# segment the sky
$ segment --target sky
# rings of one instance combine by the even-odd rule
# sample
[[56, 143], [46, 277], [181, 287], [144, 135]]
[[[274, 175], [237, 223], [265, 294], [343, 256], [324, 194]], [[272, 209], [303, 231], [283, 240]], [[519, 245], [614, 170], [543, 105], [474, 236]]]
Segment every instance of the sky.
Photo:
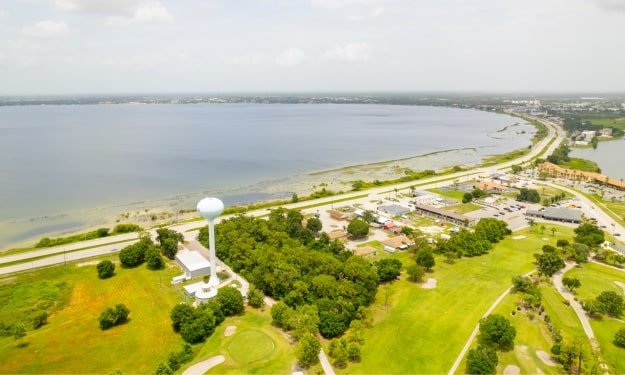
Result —
[[625, 92], [625, 0], [227, 0], [1, 0], [0, 5], [0, 96], [36, 95], [192, 93], [349, 92]]

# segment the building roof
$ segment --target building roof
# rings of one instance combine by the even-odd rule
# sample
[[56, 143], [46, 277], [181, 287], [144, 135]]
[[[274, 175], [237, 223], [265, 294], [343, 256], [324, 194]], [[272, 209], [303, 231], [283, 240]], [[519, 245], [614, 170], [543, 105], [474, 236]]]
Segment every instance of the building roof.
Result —
[[581, 222], [582, 218], [581, 212], [576, 209], [566, 208], [548, 207], [541, 211], [531, 210], [527, 210], [526, 214], [531, 216], [535, 216], [542, 217], [546, 219], [565, 221], [577, 222]]
[[349, 234], [345, 231], [341, 230], [335, 230], [328, 233], [327, 233], [329, 238], [332, 240], [345, 237]]
[[508, 189], [505, 186], [495, 182], [489, 181], [483, 181], [475, 185], [479, 188], [483, 190], [499, 190], [499, 191]]
[[360, 247], [356, 247], [353, 251], [354, 255], [362, 256], [373, 255], [377, 253], [377, 249], [373, 247], [369, 246], [364, 246]]
[[184, 249], [176, 252], [175, 258], [186, 268], [190, 271], [193, 271], [205, 268], [210, 267], [210, 262], [203, 257], [199, 252]]
[[394, 248], [398, 248], [402, 246], [403, 245], [410, 245], [414, 244], [414, 241], [410, 240], [410, 239], [403, 235], [402, 235], [390, 238], [380, 241], [385, 245]]
[[380, 205], [379, 210], [393, 216], [399, 216], [404, 214], [411, 211], [410, 210], [410, 209], [406, 207], [396, 204], [392, 204], [390, 205], [381, 206]]
[[435, 207], [420, 204], [416, 203], [415, 208], [419, 210], [428, 212], [463, 222], [470, 222], [471, 220], [470, 218], [464, 215], [455, 213], [455, 212], [443, 210]]
[[332, 218], [333, 218], [341, 220], [349, 218], [349, 215], [345, 213], [335, 210], [329, 210], [328, 212]]

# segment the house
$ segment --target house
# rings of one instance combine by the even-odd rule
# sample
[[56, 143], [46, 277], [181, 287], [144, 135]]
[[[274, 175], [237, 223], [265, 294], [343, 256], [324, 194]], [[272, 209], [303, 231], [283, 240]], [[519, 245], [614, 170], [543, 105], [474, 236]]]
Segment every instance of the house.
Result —
[[602, 128], [599, 132], [600, 136], [608, 138], [610, 138], [612, 137], [612, 133], [613, 129], [611, 128]]
[[475, 188], [485, 191], [489, 193], [502, 193], [506, 191], [507, 187], [503, 185], [493, 181], [483, 181], [474, 186], [476, 187]]
[[393, 253], [397, 250], [405, 250], [410, 246], [414, 244], [414, 241], [403, 235], [393, 237], [380, 241], [383, 243], [385, 251]]
[[343, 212], [342, 212], [335, 210], [329, 210], [328, 212], [330, 216], [331, 217], [336, 220], [347, 220], [349, 219], [349, 215]]
[[594, 131], [582, 131], [580, 136], [583, 140], [588, 141], [590, 141], [596, 136], [596, 132]]
[[185, 249], [182, 249], [176, 253], [175, 258], [176, 261], [183, 270], [187, 279], [210, 274], [210, 262], [207, 260], [198, 252]]
[[346, 231], [342, 230], [335, 230], [328, 233], [328, 236], [330, 240], [341, 239], [347, 238], [348, 234]]
[[393, 216], [400, 216], [410, 212], [410, 209], [406, 207], [396, 204], [392, 204], [390, 205], [380, 206], [378, 207], [378, 211], [380, 211], [388, 215]]
[[364, 246], [360, 247], [356, 247], [353, 251], [353, 254], [359, 256], [365, 257], [369, 257], [376, 256], [377, 254], [377, 249], [373, 247], [369, 246]]

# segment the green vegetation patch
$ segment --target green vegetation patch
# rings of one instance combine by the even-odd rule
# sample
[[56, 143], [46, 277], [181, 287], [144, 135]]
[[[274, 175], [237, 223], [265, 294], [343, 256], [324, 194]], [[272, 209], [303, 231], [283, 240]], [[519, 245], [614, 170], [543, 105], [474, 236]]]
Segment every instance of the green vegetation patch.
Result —
[[462, 201], [463, 195], [464, 197], [464, 192], [459, 190], [451, 190], [443, 191], [440, 189], [436, 188], [434, 189], [429, 189], [428, 191], [438, 194], [447, 198], [454, 199], [460, 201]]
[[623, 118], [596, 118], [590, 119], [590, 123], [604, 127], [611, 127], [623, 130], [625, 130], [625, 117], [621, 117]]
[[261, 331], [255, 330], [247, 330], [234, 335], [227, 348], [230, 355], [235, 361], [244, 364], [249, 364], [266, 358], [275, 348], [275, 344], [271, 338], [268, 335]]
[[494, 165], [511, 161], [517, 159], [526, 155], [530, 152], [531, 148], [523, 148], [514, 150], [504, 154], [490, 156], [484, 159], [484, 160], [481, 164], [482, 167]]
[[[209, 371], [208, 374], [281, 374], [290, 373], [292, 365], [296, 362], [293, 345], [292, 347], [283, 332], [271, 324], [271, 317], [268, 309], [260, 310], [251, 308], [247, 308], [244, 316], [228, 317], [205, 342], [199, 349], [198, 353], [193, 362], [194, 363], [219, 355], [225, 355], [225, 362]], [[264, 347], [267, 351], [269, 341], [276, 347], [261, 358], [245, 363], [240, 361], [239, 352], [247, 350], [257, 350], [251, 347], [257, 344], [255, 337], [262, 338]], [[232, 325], [237, 327], [237, 334], [228, 337], [224, 336], [225, 329]], [[246, 336], [251, 340], [234, 344], [234, 351], [232, 347], [232, 341], [238, 341]], [[246, 332], [254, 332], [254, 337], [247, 336]], [[261, 357], [258, 353], [255, 357]], [[247, 356], [244, 352], [243, 357]], [[262, 354], [263, 350], [258, 352]]]
[[[533, 253], [538, 252], [545, 243], [555, 246], [557, 238], [571, 238], [572, 229], [558, 226], [555, 237], [532, 233], [527, 229], [516, 232], [512, 236], [523, 235], [527, 238], [516, 240], [510, 237], [495, 245], [488, 255], [457, 260], [455, 264], [448, 264], [439, 256], [433, 273], [428, 273], [424, 277], [437, 279], [437, 287], [433, 289], [423, 289], [420, 284], [408, 282], [403, 274], [401, 280], [381, 287], [372, 306], [374, 325], [371, 329], [365, 330], [365, 343], [362, 349], [362, 362], [348, 366], [348, 373], [447, 373], [478, 321], [497, 297], [508, 287], [512, 276], [525, 273], [533, 269]], [[543, 237], [550, 237], [544, 242]]]
[[23, 323], [27, 328], [31, 328], [31, 324], [34, 317], [42, 312], [50, 314], [64, 307], [69, 299], [72, 287], [67, 281], [39, 279], [32, 274], [18, 275], [16, 280], [7, 282], [0, 285], [0, 321], [6, 325], [13, 325], [19, 323]]
[[567, 161], [560, 164], [563, 166], [572, 169], [583, 171], [600, 173], [601, 170], [596, 162], [587, 159], [577, 158], [571, 158]]
[[[116, 268], [116, 274], [111, 278], [104, 280], [98, 278], [95, 262], [84, 262], [76, 265], [53, 267], [18, 276], [10, 286], [28, 290], [28, 284], [34, 284], [32, 295], [54, 295], [54, 286], [66, 284], [72, 288], [68, 299], [63, 308], [49, 316], [48, 323], [37, 330], [28, 332], [23, 339], [27, 347], [17, 347], [12, 337], [0, 339], [0, 373], [110, 373], [117, 369], [124, 373], [150, 373], [160, 361], [166, 360], [169, 353], [180, 349], [183, 340], [172, 330], [169, 314], [173, 306], [181, 301], [181, 294], [169, 284], [169, 280], [180, 272], [178, 267], [170, 263], [166, 269], [159, 271], [152, 271], [143, 266], [131, 269]], [[103, 331], [99, 327], [98, 318], [103, 310], [119, 303], [125, 304], [130, 311], [128, 323]], [[63, 292], [54, 299], [60, 306], [63, 302]], [[17, 304], [13, 301], [7, 304]]]

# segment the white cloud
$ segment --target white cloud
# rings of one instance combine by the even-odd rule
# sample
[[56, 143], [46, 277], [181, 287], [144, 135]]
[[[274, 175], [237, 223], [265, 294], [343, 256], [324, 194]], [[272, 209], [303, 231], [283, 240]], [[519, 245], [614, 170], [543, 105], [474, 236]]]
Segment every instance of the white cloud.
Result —
[[153, 1], [155, 2], [146, 3], [138, 7], [131, 16], [117, 16], [109, 17], [106, 23], [106, 25], [115, 27], [137, 25], [142, 25], [160, 23], [166, 23], [173, 22], [174, 18], [172, 14], [158, 1]]
[[57, 37], [65, 36], [69, 33], [69, 29], [64, 21], [60, 21], [44, 20], [33, 25], [24, 27], [22, 30], [22, 34], [26, 37], [30, 38], [43, 39], [49, 39]]
[[312, 5], [317, 8], [332, 10], [341, 9], [351, 7], [374, 6], [383, 3], [387, 2], [387, 0], [310, 0]]
[[295, 48], [291, 48], [282, 52], [276, 60], [276, 64], [283, 66], [291, 66], [299, 64], [303, 60], [305, 56], [303, 52], [299, 49]]
[[602, 8], [609, 10], [615, 10], [625, 12], [625, 0], [597, 0], [598, 5]]
[[265, 54], [261, 53], [247, 53], [247, 54], [232, 56], [230, 60], [233, 64], [238, 65], [258, 65], [267, 63], [269, 60]]
[[350, 62], [361, 62], [369, 60], [371, 56], [371, 49], [367, 43], [354, 43], [343, 46], [337, 46], [327, 51], [322, 54], [321, 59], [327, 61]]
[[132, 14], [133, 10], [137, 7], [139, 0], [56, 0], [55, 3], [56, 7], [64, 11], [70, 12], [91, 13], [116, 14]]
[[378, 7], [374, 8], [369, 12], [365, 14], [361, 15], [353, 15], [348, 17], [349, 20], [358, 22], [363, 21], [372, 20], [378, 18], [384, 14], [384, 7]]

